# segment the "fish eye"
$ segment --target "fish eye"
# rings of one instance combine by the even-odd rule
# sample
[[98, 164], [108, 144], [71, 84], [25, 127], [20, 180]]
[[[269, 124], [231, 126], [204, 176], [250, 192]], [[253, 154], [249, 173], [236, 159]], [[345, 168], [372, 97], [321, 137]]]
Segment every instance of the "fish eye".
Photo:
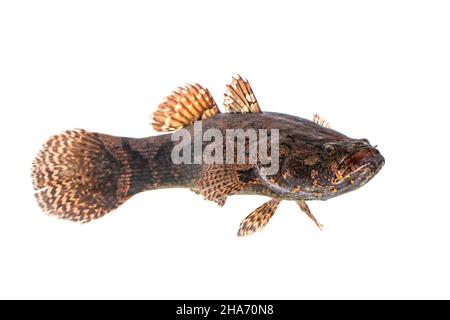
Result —
[[323, 147], [324, 152], [328, 155], [330, 155], [334, 153], [335, 151], [335, 147], [333, 145], [329, 144], [325, 144]]

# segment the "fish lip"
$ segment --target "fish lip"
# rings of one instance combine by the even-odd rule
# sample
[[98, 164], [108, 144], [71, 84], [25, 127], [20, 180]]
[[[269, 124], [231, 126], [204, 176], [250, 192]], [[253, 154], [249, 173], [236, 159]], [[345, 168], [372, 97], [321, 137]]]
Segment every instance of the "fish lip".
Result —
[[370, 166], [371, 164], [369, 163], [367, 163], [365, 164], [361, 166], [360, 166], [354, 170], [349, 173], [349, 175], [353, 175], [366, 168]]
[[365, 146], [360, 146], [354, 150], [346, 156], [342, 158], [338, 164], [339, 169], [340, 168], [344, 162], [350, 158], [358, 152], [359, 152], [365, 149], [368, 150], [374, 150], [378, 151], [375, 147], [368, 145], [363, 145]]
[[[381, 168], [385, 164], [385, 159], [375, 147], [369, 146], [363, 146], [358, 148], [348, 155], [341, 160], [338, 166], [338, 172], [343, 178], [339, 180], [337, 184], [341, 183], [346, 180], [345, 177], [353, 177], [357, 174], [362, 171], [367, 171], [362, 173], [364, 175], [370, 174], [375, 175]], [[361, 155], [361, 159], [354, 159], [357, 163], [362, 161], [362, 164], [357, 166], [356, 168], [352, 168], [351, 162], [353, 157], [357, 157], [359, 153], [364, 152], [368, 153]]]

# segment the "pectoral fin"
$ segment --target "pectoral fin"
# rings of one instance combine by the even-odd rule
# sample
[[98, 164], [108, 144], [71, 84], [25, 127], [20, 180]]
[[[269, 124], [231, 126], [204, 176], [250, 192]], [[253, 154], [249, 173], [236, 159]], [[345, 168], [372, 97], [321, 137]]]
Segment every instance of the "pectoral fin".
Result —
[[241, 222], [240, 227], [238, 231], [238, 236], [243, 236], [252, 234], [257, 231], [265, 227], [269, 221], [276, 211], [281, 200], [272, 199], [259, 207], [255, 210], [249, 215]]
[[223, 206], [228, 196], [241, 192], [250, 184], [257, 182], [257, 177], [254, 173], [253, 169], [253, 165], [224, 165], [211, 165], [204, 167], [202, 174], [202, 178], [197, 182], [198, 187], [196, 190], [207, 200], [215, 201], [217, 203], [221, 206]]
[[304, 200], [298, 200], [300, 201], [296, 201], [296, 202], [302, 211], [315, 223], [320, 230], [322, 230], [323, 226], [314, 216], [310, 210], [308, 206]]

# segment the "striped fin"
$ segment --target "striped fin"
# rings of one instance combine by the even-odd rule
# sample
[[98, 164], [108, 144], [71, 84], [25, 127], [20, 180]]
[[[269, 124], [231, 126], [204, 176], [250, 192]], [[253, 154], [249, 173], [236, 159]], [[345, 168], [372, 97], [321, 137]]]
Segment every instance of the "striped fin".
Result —
[[239, 74], [237, 77], [233, 77], [231, 84], [227, 85], [227, 90], [225, 94], [224, 105], [226, 112], [231, 113], [246, 113], [261, 112], [261, 110], [251, 87], [248, 81], [243, 79]]
[[159, 104], [157, 111], [154, 112], [151, 117], [151, 123], [154, 130], [162, 132], [167, 131], [173, 131], [189, 125], [198, 120], [210, 117], [220, 112], [214, 100], [208, 90], [197, 84], [192, 85], [188, 84], [183, 88], [181, 87], [166, 98], [163, 102]]
[[207, 200], [213, 201], [222, 206], [224, 205], [227, 197], [231, 195], [237, 194], [247, 188], [249, 184], [253, 184], [256, 183], [256, 176], [254, 175], [253, 166], [246, 164], [225, 164], [223, 165], [208, 165], [204, 167], [201, 178], [197, 183], [198, 189], [196, 192], [202, 195]]
[[272, 199], [265, 203], [256, 209], [241, 222], [240, 227], [238, 231], [238, 236], [244, 236], [252, 234], [264, 228], [270, 220], [276, 211], [280, 202], [281, 201], [276, 199]]
[[305, 201], [306, 200], [298, 200], [296, 202], [302, 211], [313, 221], [320, 230], [322, 230], [323, 226], [315, 217], [310, 210], [308, 206]]
[[313, 119], [312, 121], [319, 125], [320, 125], [326, 128], [331, 128], [331, 127], [330, 123], [325, 120], [324, 118], [319, 115], [315, 113], [314, 115], [313, 113]]
[[130, 181], [131, 170], [126, 153], [121, 148], [121, 138], [86, 131], [77, 128], [52, 137], [45, 143], [33, 162], [32, 169], [33, 186], [36, 192], [35, 196], [40, 206], [45, 213], [65, 219], [85, 223], [103, 216], [120, 205], [129, 198], [128, 193]]

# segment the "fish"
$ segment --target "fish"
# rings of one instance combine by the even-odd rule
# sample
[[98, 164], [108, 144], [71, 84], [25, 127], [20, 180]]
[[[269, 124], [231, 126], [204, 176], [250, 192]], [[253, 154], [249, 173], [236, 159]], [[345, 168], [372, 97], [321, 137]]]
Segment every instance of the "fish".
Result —
[[[175, 90], [160, 103], [151, 117], [151, 126], [160, 134], [142, 138], [120, 137], [78, 129], [70, 130], [50, 137], [39, 151], [32, 164], [32, 179], [36, 199], [42, 210], [49, 215], [77, 222], [84, 223], [97, 219], [112, 211], [135, 195], [145, 191], [168, 188], [184, 188], [189, 189], [209, 200], [223, 206], [230, 195], [261, 195], [271, 198], [247, 216], [241, 223], [238, 230], [238, 236], [250, 235], [264, 228], [275, 213], [281, 201], [292, 201], [322, 230], [322, 225], [311, 212], [306, 202], [313, 200], [327, 200], [360, 188], [373, 178], [384, 165], [385, 160], [376, 146], [372, 146], [368, 140], [351, 138], [335, 130], [321, 117], [314, 113], [312, 120], [286, 114], [262, 111], [248, 80], [238, 75], [226, 87], [223, 106], [224, 112], [220, 111], [209, 90], [198, 84], [188, 84]], [[254, 142], [242, 135], [232, 136], [233, 145], [218, 138], [225, 136], [230, 132], [238, 133], [255, 132], [266, 133], [258, 136], [258, 146], [266, 146], [266, 153], [260, 152], [255, 155]], [[201, 157], [207, 150], [215, 161], [207, 161]], [[195, 130], [215, 133], [207, 139]], [[275, 169], [270, 172], [268, 163], [276, 163]], [[194, 138], [182, 142], [181, 138], [186, 135]], [[200, 152], [187, 154], [197, 148]], [[245, 147], [239, 149], [238, 141]]]

